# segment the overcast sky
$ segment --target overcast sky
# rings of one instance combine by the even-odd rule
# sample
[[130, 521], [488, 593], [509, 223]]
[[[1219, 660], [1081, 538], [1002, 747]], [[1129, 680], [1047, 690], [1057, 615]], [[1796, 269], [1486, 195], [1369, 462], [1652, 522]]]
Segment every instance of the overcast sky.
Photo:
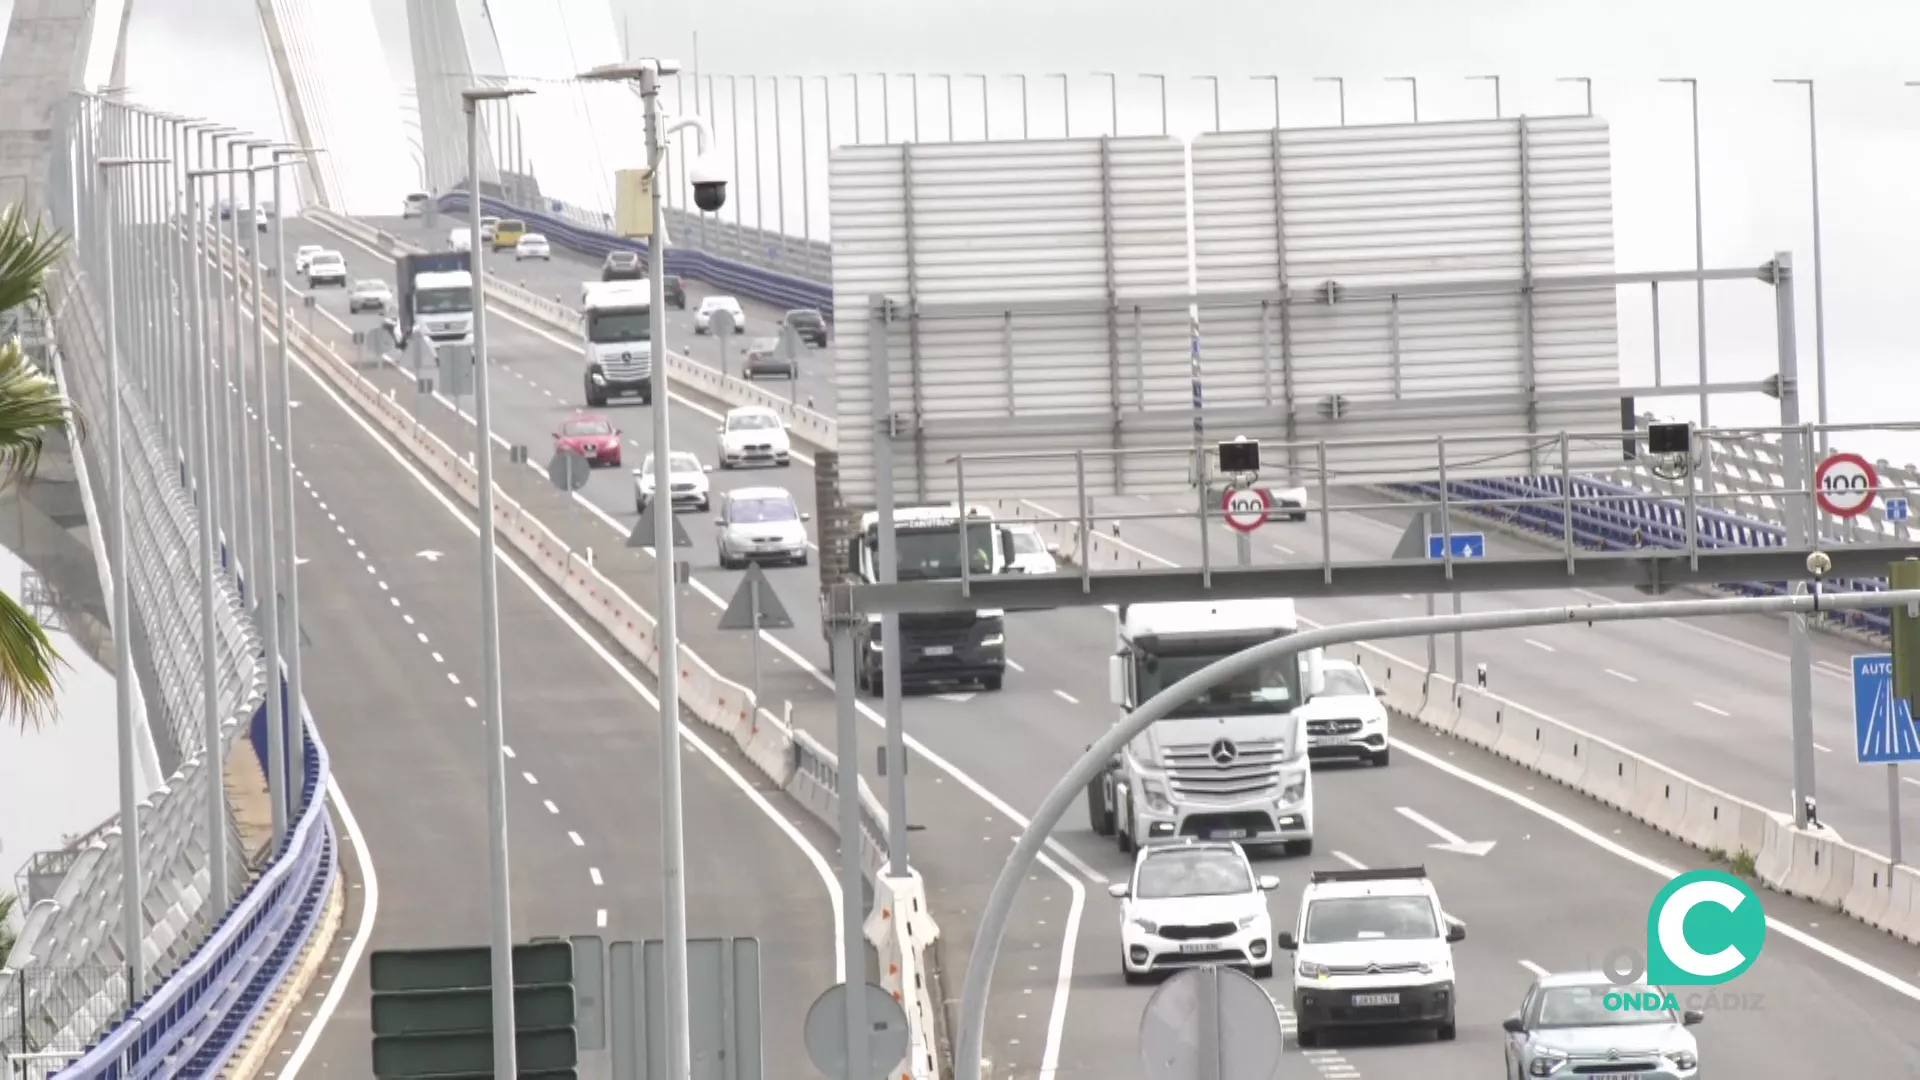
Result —
[[[1409, 118], [1408, 88], [1385, 77], [1420, 75], [1423, 119], [1490, 115], [1492, 86], [1466, 76], [1501, 72], [1504, 113], [1560, 114], [1583, 108], [1579, 89], [1555, 78], [1593, 76], [1596, 109], [1613, 127], [1617, 255], [1622, 268], [1686, 267], [1694, 257], [1687, 91], [1654, 82], [1660, 75], [1700, 77], [1708, 263], [1757, 263], [1777, 248], [1796, 251], [1801, 267], [1802, 366], [1811, 384], [1815, 350], [1805, 94], [1770, 79], [1812, 76], [1820, 80], [1826, 338], [1836, 417], [1882, 418], [1909, 407], [1920, 377], [1905, 375], [1916, 330], [1910, 266], [1920, 239], [1920, 93], [1900, 84], [1920, 77], [1920, 4], [1910, 0], [1843, 0], [1813, 5], [1783, 0], [1615, 0], [1577, 5], [1556, 0], [1360, 0], [1318, 5], [1252, 0], [1201, 0], [1171, 9], [1159, 0], [973, 0], [949, 6], [902, 0], [492, 0], [512, 74], [554, 76], [580, 70], [582, 58], [619, 49], [695, 62], [707, 73], [1031, 72], [1028, 122], [1035, 138], [1060, 135], [1061, 88], [1044, 72], [1074, 72], [1073, 135], [1105, 133], [1110, 107], [1098, 70], [1120, 71], [1121, 130], [1133, 135], [1158, 129], [1154, 84], [1132, 73], [1168, 71], [1173, 127], [1188, 134], [1212, 126], [1211, 92], [1193, 73], [1222, 73], [1222, 124], [1229, 129], [1271, 125], [1273, 90], [1250, 76], [1280, 74], [1288, 126], [1337, 123], [1334, 88], [1314, 76], [1345, 75], [1350, 123], [1398, 122]], [[280, 134], [254, 0], [140, 0], [128, 74], [143, 101]], [[323, 64], [331, 78], [370, 86], [411, 82], [403, 0], [307, 0], [315, 12], [370, 7], [387, 41], [337, 49]], [[1771, 370], [1771, 315], [1761, 289], [1714, 302], [1710, 322], [1715, 378], [1748, 378]], [[549, 185], [604, 190], [604, 173], [629, 147], [636, 133], [597, 131], [578, 140], [540, 112], [545, 146], [594, 143], [569, 181], [558, 163], [534, 161]], [[796, 151], [770, 143], [765, 186], [773, 187], [772, 161], [787, 161], [786, 199], [754, 200], [750, 146], [735, 171], [737, 199], [750, 226], [759, 202], [768, 205], [768, 225], [799, 231]], [[808, 92], [812, 232], [828, 237], [823, 99], [817, 81]], [[1663, 337], [1670, 378], [1694, 366], [1692, 304], [1668, 304]], [[1631, 303], [1622, 308], [1622, 350], [1634, 381], [1651, 378], [1651, 344], [1647, 313]], [[1022, 111], [1017, 82], [1002, 78], [992, 85], [994, 135], [1013, 135]], [[934, 80], [921, 79], [921, 120], [926, 140], [943, 139], [947, 109]], [[979, 89], [975, 81], [956, 94], [955, 124], [961, 139], [980, 136]], [[832, 80], [833, 140], [851, 141], [852, 83]], [[877, 78], [863, 88], [861, 123], [870, 142], [882, 128]], [[903, 79], [893, 86], [892, 135], [902, 139], [912, 124]], [[618, 43], [585, 29], [609, 3]], [[788, 79], [786, 127], [797, 128], [798, 91]], [[509, 28], [547, 21], [538, 43]], [[477, 24], [479, 0], [459, 0]]]

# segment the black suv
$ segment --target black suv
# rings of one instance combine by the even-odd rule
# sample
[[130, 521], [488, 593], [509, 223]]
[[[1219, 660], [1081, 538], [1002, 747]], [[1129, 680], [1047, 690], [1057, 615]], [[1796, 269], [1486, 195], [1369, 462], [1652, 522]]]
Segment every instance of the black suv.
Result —
[[782, 325], [793, 329], [798, 337], [806, 344], [823, 348], [827, 346], [829, 334], [827, 323], [821, 312], [811, 309], [797, 309], [786, 312], [782, 319]]
[[644, 278], [646, 269], [638, 253], [625, 250], [615, 250], [608, 253], [603, 263], [601, 281], [606, 282], [621, 280], [636, 280]]
[[678, 310], [685, 310], [687, 306], [687, 297], [682, 277], [675, 275], [670, 275], [665, 278], [664, 287], [665, 302], [671, 307]]

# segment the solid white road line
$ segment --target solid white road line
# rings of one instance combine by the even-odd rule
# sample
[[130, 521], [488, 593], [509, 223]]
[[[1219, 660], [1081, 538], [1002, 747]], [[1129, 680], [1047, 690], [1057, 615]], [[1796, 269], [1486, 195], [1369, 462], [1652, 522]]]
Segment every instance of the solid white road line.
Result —
[[1631, 683], [1639, 682], [1636, 677], [1614, 669], [1605, 669], [1607, 674], [1623, 681]]
[[1522, 959], [1518, 961], [1520, 966], [1536, 976], [1541, 977], [1546, 977], [1549, 973], [1547, 969], [1527, 959]]
[[362, 910], [352, 938], [324, 998], [315, 1011], [310, 1024], [280, 1071], [280, 1080], [294, 1080], [309, 1057], [352, 983], [351, 977], [357, 968], [371, 940], [379, 905], [379, 882], [365, 836], [335, 776], [329, 778], [328, 790], [333, 806], [348, 834], [362, 886]]
[[1707, 703], [1695, 700], [1693, 703], [1696, 707], [1722, 717], [1730, 716], [1730, 713]]

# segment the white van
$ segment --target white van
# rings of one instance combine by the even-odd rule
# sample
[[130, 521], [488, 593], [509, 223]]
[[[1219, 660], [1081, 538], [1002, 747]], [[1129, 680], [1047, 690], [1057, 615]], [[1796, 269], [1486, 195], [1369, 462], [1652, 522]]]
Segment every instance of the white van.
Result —
[[431, 202], [431, 196], [426, 193], [416, 192], [406, 196], [403, 209], [403, 218], [414, 218], [423, 216]]

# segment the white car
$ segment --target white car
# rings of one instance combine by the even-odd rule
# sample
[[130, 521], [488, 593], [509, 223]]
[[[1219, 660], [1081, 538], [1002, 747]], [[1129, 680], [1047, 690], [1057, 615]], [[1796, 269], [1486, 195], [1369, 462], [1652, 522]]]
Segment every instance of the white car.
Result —
[[808, 562], [808, 542], [805, 524], [810, 515], [800, 511], [791, 494], [784, 489], [775, 487], [737, 488], [723, 493], [720, 512], [716, 517], [716, 543], [721, 569], [740, 569], [753, 562], [780, 562], [804, 567]]
[[485, 244], [491, 244], [493, 240], [495, 229], [500, 219], [496, 216], [486, 215], [480, 219], [480, 239]]
[[1307, 495], [1305, 487], [1290, 487], [1286, 488], [1267, 488], [1272, 508], [1270, 513], [1271, 519], [1304, 522], [1307, 518]]
[[516, 261], [531, 259], [551, 260], [551, 250], [547, 238], [540, 234], [529, 233], [522, 236], [515, 248]]
[[469, 251], [471, 247], [471, 235], [469, 226], [462, 226], [450, 230], [449, 235], [450, 250], [457, 252]]
[[1255, 875], [1243, 850], [1235, 842], [1183, 839], [1149, 844], [1138, 853], [1130, 881], [1109, 885], [1110, 895], [1121, 900], [1122, 971], [1128, 983], [1139, 982], [1150, 976], [1192, 966], [1222, 964], [1250, 967], [1257, 978], [1273, 974], [1273, 929], [1265, 894], [1279, 886], [1278, 877]]
[[309, 286], [314, 287], [330, 284], [345, 288], [348, 283], [348, 272], [343, 256], [337, 251], [322, 251], [312, 257], [307, 266], [307, 279]]
[[403, 218], [409, 219], [423, 216], [432, 200], [429, 194], [421, 192], [409, 193], [405, 198], [403, 206]]
[[[707, 474], [711, 468], [703, 465], [693, 453], [673, 452], [669, 457], [670, 500], [674, 510], [689, 509], [704, 511], [710, 507], [710, 486]], [[653, 499], [656, 484], [654, 455], [648, 454], [640, 468], [634, 470], [635, 482], [635, 506], [637, 512], [644, 512]]]
[[1309, 754], [1314, 759], [1340, 758], [1357, 759], [1373, 766], [1386, 766], [1390, 760], [1388, 711], [1381, 699], [1385, 688], [1375, 688], [1359, 666], [1350, 662], [1328, 658], [1323, 660], [1324, 690], [1315, 695], [1298, 710], [1306, 719]]
[[264, 233], [268, 231], [271, 217], [271, 211], [264, 208], [255, 208], [251, 213], [251, 218], [257, 232]]
[[1010, 524], [1000, 527], [1003, 551], [1009, 572], [1028, 574], [1052, 574], [1058, 572], [1058, 546], [1046, 542], [1034, 526], [1021, 524]]
[[308, 244], [297, 247], [294, 260], [296, 273], [303, 274], [307, 273], [311, 262], [314, 257], [322, 253], [325, 249], [319, 245]]
[[740, 466], [772, 464], [784, 467], [790, 465], [791, 446], [786, 428], [779, 415], [764, 407], [744, 406], [730, 410], [719, 428], [719, 466], [726, 471]]
[[695, 314], [695, 329], [697, 334], [706, 334], [710, 332], [713, 317], [717, 312], [724, 311], [732, 318], [735, 334], [745, 333], [746, 318], [739, 302], [736, 298], [725, 296], [710, 296], [701, 300]]
[[1345, 1026], [1431, 1027], [1440, 1041], [1452, 1041], [1456, 1034], [1456, 992], [1450, 944], [1466, 939], [1465, 925], [1447, 916], [1423, 867], [1313, 871], [1302, 897], [1295, 930], [1278, 935], [1278, 948], [1296, 953], [1292, 993], [1299, 1046], [1315, 1048], [1324, 1029]]
[[367, 279], [354, 283], [349, 293], [348, 306], [350, 314], [366, 311], [384, 313], [392, 303], [392, 293], [386, 282], [380, 279]]

